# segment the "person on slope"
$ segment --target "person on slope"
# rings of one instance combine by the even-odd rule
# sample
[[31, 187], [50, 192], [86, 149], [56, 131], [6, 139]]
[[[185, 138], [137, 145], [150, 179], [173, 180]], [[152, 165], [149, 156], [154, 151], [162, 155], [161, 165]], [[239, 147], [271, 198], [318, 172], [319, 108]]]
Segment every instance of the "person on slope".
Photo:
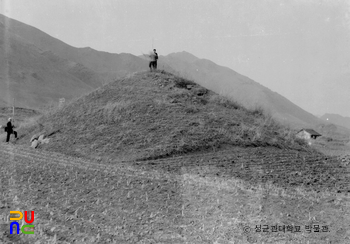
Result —
[[158, 55], [156, 52], [156, 49], [154, 49], [152, 54], [152, 51], [149, 56], [150, 58], [149, 66], [150, 70], [151, 72], [153, 67], [153, 70], [156, 70], [157, 69], [157, 65]]
[[7, 125], [5, 129], [6, 133], [7, 131], [7, 135], [6, 142], [8, 143], [10, 139], [10, 135], [13, 134], [14, 134], [16, 139], [18, 139], [17, 136], [17, 132], [13, 130], [14, 126], [11, 122], [13, 120], [10, 118], [9, 117]]

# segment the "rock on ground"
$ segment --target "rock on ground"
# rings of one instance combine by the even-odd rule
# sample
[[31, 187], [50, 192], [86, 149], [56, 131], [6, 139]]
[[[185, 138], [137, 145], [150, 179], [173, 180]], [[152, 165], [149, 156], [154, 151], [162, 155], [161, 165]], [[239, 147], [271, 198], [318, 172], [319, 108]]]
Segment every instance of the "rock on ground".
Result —
[[31, 144], [32, 149], [33, 148], [37, 148], [39, 144], [39, 141], [37, 140], [33, 140]]
[[39, 136], [38, 140], [41, 142], [45, 139], [45, 135], [43, 134]]

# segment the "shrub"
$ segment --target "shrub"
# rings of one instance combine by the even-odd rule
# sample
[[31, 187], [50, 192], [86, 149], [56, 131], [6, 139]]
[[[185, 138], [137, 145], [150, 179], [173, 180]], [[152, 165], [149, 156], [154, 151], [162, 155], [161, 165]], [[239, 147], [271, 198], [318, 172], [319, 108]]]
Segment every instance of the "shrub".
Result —
[[301, 146], [308, 146], [308, 144], [306, 140], [301, 138], [295, 137], [294, 140], [295, 143]]
[[192, 81], [185, 79], [181, 78], [177, 78], [176, 80], [175, 78], [175, 86], [179, 88], [187, 88], [187, 85], [192, 85], [192, 86], [196, 85], [196, 83]]
[[265, 116], [263, 115], [267, 116], [268, 116], [268, 115], [261, 106], [257, 106], [254, 108], [249, 110], [249, 111], [252, 115]]

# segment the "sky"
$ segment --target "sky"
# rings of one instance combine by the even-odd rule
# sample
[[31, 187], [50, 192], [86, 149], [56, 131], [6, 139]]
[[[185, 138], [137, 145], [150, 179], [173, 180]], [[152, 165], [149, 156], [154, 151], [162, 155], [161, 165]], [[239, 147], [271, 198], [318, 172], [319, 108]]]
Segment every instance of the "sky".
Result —
[[220, 65], [228, 67], [282, 95], [297, 105], [313, 114], [335, 113], [350, 117], [350, 80], [350, 0], [29, 0], [0, 0], [0, 13], [35, 27], [75, 47], [90, 47], [97, 50], [115, 53], [128, 53], [140, 55], [156, 47], [159, 56], [175, 52], [187, 51], [200, 58], [208, 59]]

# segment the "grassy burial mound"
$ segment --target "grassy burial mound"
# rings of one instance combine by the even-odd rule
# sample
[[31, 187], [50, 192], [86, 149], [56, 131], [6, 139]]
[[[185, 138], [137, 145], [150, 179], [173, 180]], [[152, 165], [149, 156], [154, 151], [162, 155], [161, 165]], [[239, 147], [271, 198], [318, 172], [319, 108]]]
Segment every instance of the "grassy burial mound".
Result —
[[106, 85], [66, 106], [52, 115], [42, 117], [36, 124], [23, 129], [22, 134], [27, 135], [19, 141], [26, 145], [33, 134], [44, 132], [50, 134], [50, 143], [42, 148], [80, 157], [86, 157], [105, 161], [139, 159], [153, 159], [194, 152], [203, 152], [239, 146], [244, 147], [268, 147], [287, 148], [303, 150], [305, 146], [303, 142], [294, 137], [292, 131], [276, 123], [271, 117], [264, 114], [261, 109], [248, 110], [238, 104], [200, 86], [193, 82], [163, 71], [156, 72], [143, 72], [134, 74]]

